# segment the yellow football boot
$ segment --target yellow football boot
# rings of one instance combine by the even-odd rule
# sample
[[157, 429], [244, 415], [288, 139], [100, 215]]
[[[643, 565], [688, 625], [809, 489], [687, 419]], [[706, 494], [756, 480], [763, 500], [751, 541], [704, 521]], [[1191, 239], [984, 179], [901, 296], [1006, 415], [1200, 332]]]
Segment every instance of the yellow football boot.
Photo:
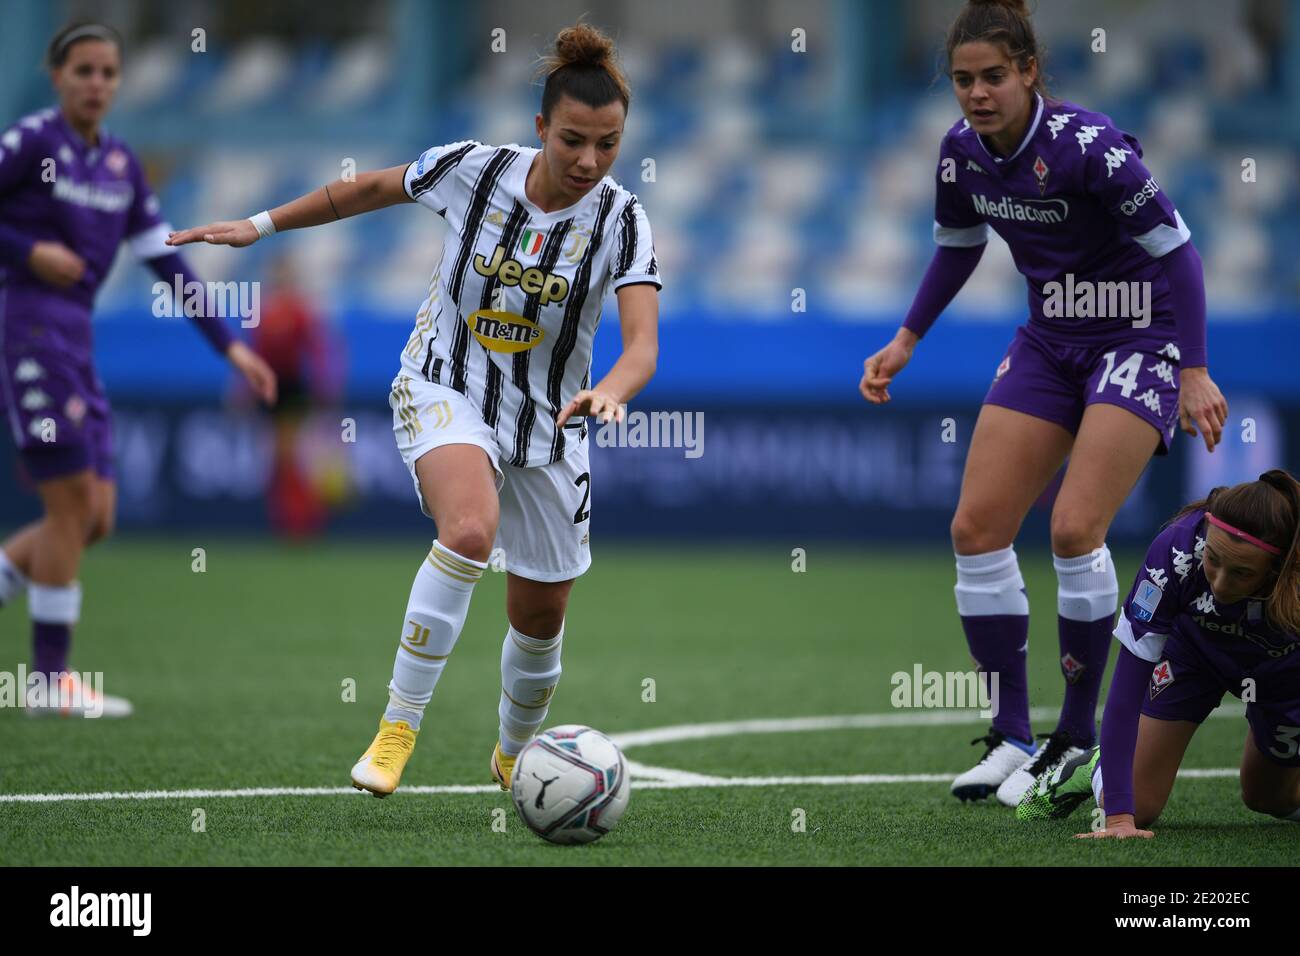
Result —
[[498, 741], [493, 753], [491, 763], [491, 775], [503, 791], [509, 791], [511, 787], [511, 780], [517, 757], [503, 754]]
[[403, 770], [413, 751], [417, 733], [405, 721], [389, 722], [381, 719], [379, 730], [369, 747], [352, 769], [351, 778], [353, 786], [357, 789], [371, 792], [376, 797], [382, 798], [394, 792], [397, 787]]

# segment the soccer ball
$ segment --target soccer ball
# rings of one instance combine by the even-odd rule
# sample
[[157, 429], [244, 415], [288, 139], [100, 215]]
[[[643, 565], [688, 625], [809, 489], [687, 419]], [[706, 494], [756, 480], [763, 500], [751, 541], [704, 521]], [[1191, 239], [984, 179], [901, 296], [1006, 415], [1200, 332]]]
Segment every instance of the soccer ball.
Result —
[[559, 844], [576, 844], [593, 842], [612, 830], [627, 807], [630, 787], [624, 759], [618, 747], [607, 736], [589, 727], [578, 725], [562, 725], [543, 732], [528, 743], [519, 754], [512, 776], [511, 795], [520, 817], [531, 830], [547, 841]]

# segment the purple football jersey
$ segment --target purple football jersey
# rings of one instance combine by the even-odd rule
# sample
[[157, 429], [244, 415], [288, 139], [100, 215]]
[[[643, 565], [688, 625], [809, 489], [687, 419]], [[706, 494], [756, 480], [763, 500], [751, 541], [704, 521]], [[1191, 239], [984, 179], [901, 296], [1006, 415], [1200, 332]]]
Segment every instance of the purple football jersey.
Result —
[[[1163, 342], [1176, 341], [1168, 284], [1157, 260], [1187, 241], [1191, 234], [1167, 195], [1141, 161], [1142, 148], [1134, 136], [1116, 128], [1109, 117], [1068, 102], [1048, 101], [1037, 95], [1033, 115], [1019, 148], [1005, 158], [996, 156], [963, 118], [949, 130], [942, 143], [938, 170], [934, 238], [941, 245], [965, 247], [986, 243], [990, 227], [1007, 242], [1018, 270], [1028, 279], [1029, 323], [1058, 342], [1064, 337], [1076, 345], [1102, 344], [1124, 331]], [[1133, 302], [1119, 315], [1102, 305], [1103, 294], [1098, 293], [1083, 318], [1081, 283], [1145, 283], [1148, 326], [1134, 326]]]
[[1123, 606], [1114, 635], [1138, 657], [1158, 663], [1167, 638], [1174, 634], [1193, 645], [1224, 674], [1240, 672], [1257, 676], [1286, 669], [1300, 669], [1300, 637], [1274, 629], [1267, 620], [1262, 599], [1245, 599], [1229, 605], [1220, 605], [1214, 598], [1202, 567], [1206, 520], [1204, 509], [1198, 509], [1169, 524], [1153, 541], [1142, 568]]
[[101, 129], [98, 145], [90, 146], [69, 125], [60, 111], [50, 108], [24, 118], [0, 135], [0, 220], [33, 240], [58, 241], [81, 256], [87, 267], [81, 280], [68, 288], [55, 288], [39, 280], [25, 264], [0, 267], [0, 304], [5, 350], [38, 348], [89, 359], [92, 343], [90, 318], [95, 296], [111, 267], [120, 243], [126, 238], [139, 258], [148, 259], [175, 252], [164, 244], [169, 229], [159, 216], [159, 203], [147, 184], [138, 160], [124, 142]]

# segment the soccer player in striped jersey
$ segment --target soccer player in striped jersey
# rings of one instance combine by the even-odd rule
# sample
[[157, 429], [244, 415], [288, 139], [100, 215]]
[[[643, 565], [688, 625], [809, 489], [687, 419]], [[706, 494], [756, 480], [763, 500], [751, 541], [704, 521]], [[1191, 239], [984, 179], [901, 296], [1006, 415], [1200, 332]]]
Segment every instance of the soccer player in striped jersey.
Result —
[[[46, 58], [60, 105], [23, 118], [0, 135], [0, 408], [16, 443], [23, 468], [35, 484], [43, 504], [44, 517], [11, 535], [0, 550], [0, 606], [26, 591], [33, 628], [33, 674], [42, 674], [53, 693], [29, 702], [28, 713], [127, 715], [132, 710], [125, 698], [92, 693], [67, 666], [73, 629], [80, 617], [81, 591], [76, 579], [84, 548], [111, 533], [116, 501], [111, 409], [93, 363], [92, 314], [95, 297], [123, 241], [170, 287], [197, 281], [180, 255], [164, 243], [169, 230], [139, 162], [127, 144], [101, 127], [121, 79], [121, 44], [116, 32], [99, 24], [73, 24], [52, 39]], [[192, 319], [211, 346], [230, 360], [262, 400], [273, 401], [276, 383], [270, 368], [213, 317], [198, 315]]]
[[[213, 224], [175, 234], [173, 244], [200, 240], [242, 247], [273, 231], [313, 226], [402, 202], [418, 202], [442, 216], [452, 227], [390, 392], [396, 440], [424, 511], [437, 525], [438, 536], [418, 570], [402, 623], [387, 708], [373, 742], [351, 771], [354, 786], [384, 797], [397, 787], [431, 696], [465, 622], [472, 592], [497, 543], [508, 571], [498, 742], [489, 765], [494, 779], [507, 790], [516, 755], [543, 723], [558, 682], [566, 605], [572, 584], [590, 565], [591, 480], [585, 417], [622, 421], [624, 405], [645, 386], [656, 368], [659, 272], [648, 221], [637, 199], [606, 175], [618, 153], [630, 96], [610, 39], [588, 24], [563, 29], [545, 66], [546, 80], [536, 125], [542, 148], [460, 142], [429, 149], [414, 162], [340, 181], [251, 219]], [[611, 290], [617, 294], [624, 351], [607, 375], [591, 386], [591, 348], [603, 301]]]
[[[951, 791], [962, 800], [996, 796], [1012, 807], [1038, 774], [1094, 744], [1095, 712], [1118, 595], [1117, 577], [1105, 540], [1109, 524], [1154, 454], [1165, 454], [1178, 424], [1214, 450], [1228, 406], [1207, 372], [1204, 287], [1200, 260], [1173, 202], [1141, 161], [1141, 146], [1103, 114], [1047, 97], [1035, 37], [1023, 0], [971, 0], [951, 25], [946, 44], [952, 85], [963, 114], [941, 143], [934, 232], [938, 248], [906, 319], [892, 342], [866, 360], [860, 391], [873, 404], [889, 401], [889, 386], [910, 359], [916, 344], [974, 271], [992, 228], [1005, 240], [1028, 285], [1029, 315], [998, 366], [975, 427], [951, 531], [957, 566], [956, 604], [972, 656], [983, 670], [1000, 674], [1000, 704], [977, 765], [955, 779]], [[1058, 586], [1058, 633], [1065, 695], [1059, 723], [1036, 749], [1030, 725], [1027, 679], [1028, 603], [1013, 544], [1025, 515], [1067, 458], [1069, 463], [1052, 512], [1051, 541]]]
[[1040, 776], [1017, 808], [1018, 819], [1062, 818], [1092, 796], [1105, 811], [1105, 825], [1080, 837], [1151, 837], [1150, 827], [1166, 805], [1185, 751], [1196, 730], [1228, 693], [1245, 701], [1246, 734], [1240, 772], [1241, 796], [1248, 809], [1300, 823], [1300, 482], [1285, 471], [1274, 468], [1253, 481], [1214, 489], [1205, 499], [1186, 505], [1154, 539], [1123, 607], [1114, 635], [1121, 643], [1102, 722], [1101, 745]]

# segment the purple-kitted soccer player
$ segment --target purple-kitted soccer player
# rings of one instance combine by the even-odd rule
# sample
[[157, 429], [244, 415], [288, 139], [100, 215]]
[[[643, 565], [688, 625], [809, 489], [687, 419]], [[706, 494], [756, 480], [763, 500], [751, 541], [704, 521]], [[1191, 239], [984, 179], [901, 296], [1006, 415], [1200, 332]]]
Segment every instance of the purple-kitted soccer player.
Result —
[[1251, 482], [1213, 489], [1206, 498], [1183, 507], [1153, 541], [1122, 610], [1114, 635], [1121, 643], [1102, 722], [1101, 745], [1041, 777], [1017, 809], [1019, 819], [1060, 818], [1094, 795], [1105, 811], [1105, 827], [1079, 836], [1113, 837], [1152, 836], [1148, 828], [1164, 809], [1184, 754], [1196, 730], [1228, 693], [1244, 700], [1247, 729], [1240, 771], [1241, 796], [1248, 809], [1300, 823], [1300, 483], [1284, 470], [1273, 469]]
[[[910, 359], [915, 345], [971, 275], [984, 251], [990, 228], [1003, 237], [1028, 285], [1029, 315], [998, 366], [975, 427], [951, 532], [957, 567], [956, 602], [972, 656], [983, 671], [999, 673], [999, 707], [978, 764], [955, 780], [951, 792], [963, 800], [996, 795], [1012, 807], [1040, 772], [1081, 753], [1095, 740], [1095, 712], [1118, 596], [1116, 573], [1105, 540], [1110, 523], [1154, 453], [1165, 454], [1178, 424], [1214, 449], [1226, 418], [1227, 405], [1207, 372], [1202, 264], [1171, 198], [1141, 161], [1141, 146], [1106, 116], [1046, 95], [1037, 43], [1023, 0], [971, 1], [950, 28], [946, 45], [952, 84], [965, 118], [951, 128], [940, 145], [934, 234], [938, 248], [902, 328], [888, 345], [866, 360], [860, 391], [873, 404], [889, 401], [888, 387]], [[1024, 518], [1068, 456], [1069, 462], [1051, 517], [1051, 540], [1057, 577], [1061, 668], [1067, 684], [1058, 727], [1036, 751], [1030, 726], [1027, 678], [1028, 603], [1013, 544]]]
[[[118, 717], [131, 712], [129, 702], [87, 688], [66, 668], [71, 632], [79, 617], [81, 592], [76, 580], [83, 548], [105, 537], [113, 526], [116, 497], [110, 406], [93, 364], [91, 315], [95, 297], [124, 239], [167, 285], [197, 281], [179, 254], [164, 243], [169, 231], [137, 159], [126, 144], [100, 127], [120, 82], [121, 44], [116, 32], [100, 24], [77, 24], [60, 31], [51, 42], [47, 60], [60, 105], [23, 118], [0, 136], [0, 409], [18, 447], [21, 464], [36, 485], [44, 506], [44, 518], [17, 531], [0, 548], [0, 606], [27, 590], [34, 635], [33, 671], [59, 693], [28, 696], [30, 713], [92, 713]], [[225, 354], [263, 401], [274, 401], [276, 379], [265, 363], [213, 318], [200, 315], [193, 320], [213, 347]]]

